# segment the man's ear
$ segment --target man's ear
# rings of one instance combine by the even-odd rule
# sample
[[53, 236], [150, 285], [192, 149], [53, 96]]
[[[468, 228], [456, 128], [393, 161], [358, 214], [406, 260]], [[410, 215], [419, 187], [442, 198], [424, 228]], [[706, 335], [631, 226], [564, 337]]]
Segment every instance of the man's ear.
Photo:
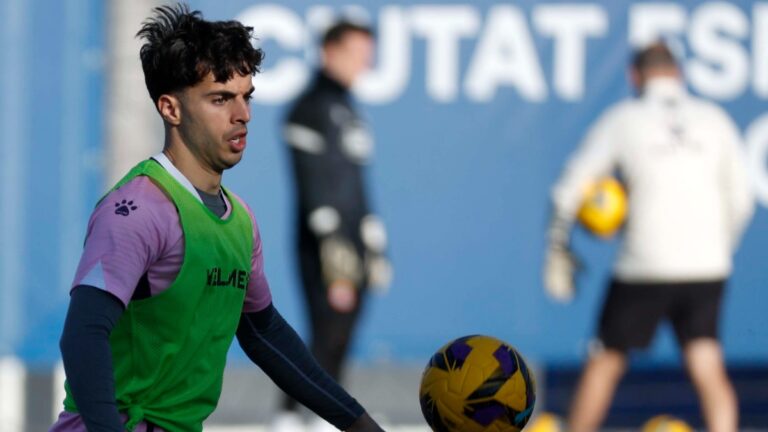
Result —
[[176, 95], [166, 94], [162, 94], [158, 99], [156, 103], [156, 108], [165, 122], [177, 127], [180, 124], [182, 115], [181, 110], [181, 101]]

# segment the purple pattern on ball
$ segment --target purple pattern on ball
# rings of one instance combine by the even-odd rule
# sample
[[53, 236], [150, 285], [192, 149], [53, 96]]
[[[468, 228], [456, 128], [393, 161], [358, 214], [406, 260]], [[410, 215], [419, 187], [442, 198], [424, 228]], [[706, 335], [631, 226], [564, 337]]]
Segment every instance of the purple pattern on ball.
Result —
[[453, 355], [455, 359], [459, 360], [462, 365], [472, 350], [472, 347], [462, 342], [463, 343], [456, 343], [451, 346], [450, 350]]
[[516, 362], [513, 361], [513, 353], [509, 351], [506, 347], [502, 345], [495, 351], [493, 355], [498, 361], [501, 368], [504, 373], [504, 377], [506, 378], [512, 375], [517, 369]]
[[484, 426], [487, 426], [494, 422], [497, 419], [505, 415], [505, 409], [500, 405], [490, 405], [479, 408], [472, 414], [471, 418], [478, 423]]

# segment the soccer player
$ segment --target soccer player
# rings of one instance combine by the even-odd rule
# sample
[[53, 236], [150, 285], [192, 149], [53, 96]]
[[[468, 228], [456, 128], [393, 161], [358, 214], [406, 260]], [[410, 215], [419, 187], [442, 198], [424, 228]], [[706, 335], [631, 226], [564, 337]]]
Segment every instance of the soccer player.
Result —
[[85, 245], [71, 292], [71, 299], [60, 344], [67, 378], [65, 408], [51, 430], [57, 432], [158, 431], [179, 432], [198, 431], [216, 406], [220, 394], [227, 351], [236, 334], [241, 347], [280, 387], [338, 428], [351, 431], [382, 431], [360, 406], [321, 368], [273, 305], [263, 267], [262, 246], [257, 224], [250, 210], [235, 194], [221, 186], [223, 172], [240, 162], [246, 146], [253, 76], [258, 70], [264, 54], [252, 46], [252, 29], [234, 21], [207, 22], [198, 11], [181, 5], [158, 7], [137, 34], [145, 40], [140, 55], [149, 94], [166, 127], [163, 152], [137, 165], [100, 201], [90, 218]]
[[552, 297], [563, 301], [572, 299], [574, 263], [568, 245], [570, 227], [581, 202], [585, 186], [601, 177], [618, 172], [628, 191], [629, 209], [621, 248], [599, 322], [597, 347], [587, 362], [571, 407], [568, 430], [574, 432], [589, 432], [598, 430], [612, 399], [616, 386], [626, 369], [628, 351], [647, 347], [659, 322], [664, 318], [672, 323], [690, 377], [699, 396], [707, 429], [713, 432], [736, 432], [738, 420], [736, 396], [726, 372], [717, 330], [720, 306], [725, 282], [731, 271], [733, 254], [753, 211], [753, 201], [741, 148], [742, 143], [738, 129], [725, 111], [714, 104], [687, 94], [675, 58], [664, 44], [656, 43], [638, 52], [632, 62], [631, 77], [640, 97], [624, 101], [608, 109], [591, 129], [553, 189], [554, 218], [549, 233], [550, 241], [545, 268], [545, 286]]
[[[361, 309], [371, 288], [385, 288], [389, 283], [391, 268], [385, 255], [386, 235], [383, 224], [371, 210], [364, 180], [365, 168], [372, 153], [373, 141], [365, 122], [353, 104], [349, 89], [370, 66], [375, 42], [369, 28], [343, 20], [331, 26], [323, 35], [321, 47], [322, 66], [309, 87], [298, 99], [289, 111], [284, 127], [284, 137], [289, 149], [296, 192], [296, 223], [297, 259], [311, 325], [311, 351], [321, 365], [333, 378], [339, 378]], [[295, 412], [295, 400], [287, 398], [283, 407], [285, 411], [275, 418], [274, 431], [295, 431], [301, 427]], [[312, 430], [322, 430], [324, 422], [319, 422]]]

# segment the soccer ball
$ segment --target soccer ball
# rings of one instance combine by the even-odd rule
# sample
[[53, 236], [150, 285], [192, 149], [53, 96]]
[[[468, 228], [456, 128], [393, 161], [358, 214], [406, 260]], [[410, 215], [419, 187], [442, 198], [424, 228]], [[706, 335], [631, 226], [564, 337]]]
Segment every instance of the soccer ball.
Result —
[[582, 225], [595, 235], [605, 238], [611, 237], [622, 225], [626, 216], [627, 208], [627, 198], [623, 187], [620, 182], [608, 176], [592, 184], [587, 188], [582, 205], [577, 216]]
[[535, 400], [535, 378], [520, 355], [512, 346], [490, 336], [474, 335], [460, 338], [450, 342], [438, 350], [430, 360], [423, 373], [419, 392], [422, 413], [434, 432], [518, 432], [525, 426], [533, 411]]
[[641, 432], [693, 432], [693, 429], [683, 421], [672, 416], [666, 415], [658, 415], [648, 420], [642, 427]]

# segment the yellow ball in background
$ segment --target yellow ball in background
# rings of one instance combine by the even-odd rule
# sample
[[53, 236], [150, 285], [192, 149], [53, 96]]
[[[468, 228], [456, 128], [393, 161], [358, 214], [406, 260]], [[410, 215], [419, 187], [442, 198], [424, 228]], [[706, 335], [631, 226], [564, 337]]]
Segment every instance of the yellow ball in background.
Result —
[[627, 211], [627, 197], [624, 189], [619, 181], [611, 177], [606, 177], [595, 182], [588, 186], [580, 209], [577, 216], [580, 223], [588, 230], [599, 237], [608, 238], [614, 235], [622, 225], [625, 219]]
[[529, 425], [525, 428], [525, 432], [561, 432], [565, 431], [564, 421], [558, 416], [552, 413], [542, 412], [534, 417]]
[[686, 423], [684, 421], [669, 415], [658, 415], [648, 420], [641, 428], [641, 432], [693, 432], [693, 429]]

